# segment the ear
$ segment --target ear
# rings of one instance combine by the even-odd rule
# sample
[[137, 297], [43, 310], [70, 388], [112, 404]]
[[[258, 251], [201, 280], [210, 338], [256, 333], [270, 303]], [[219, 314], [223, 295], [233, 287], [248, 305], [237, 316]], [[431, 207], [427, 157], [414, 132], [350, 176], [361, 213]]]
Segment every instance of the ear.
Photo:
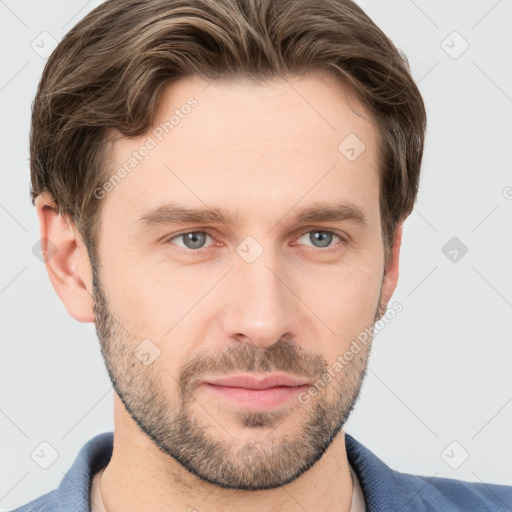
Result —
[[386, 307], [396, 288], [399, 275], [399, 257], [402, 238], [403, 226], [403, 220], [397, 227], [390, 258], [386, 267], [385, 270], [382, 286], [381, 303]]
[[92, 269], [86, 248], [71, 219], [59, 213], [55, 202], [51, 195], [46, 190], [36, 198], [35, 204], [39, 222], [41, 251], [44, 256], [46, 268], [53, 286], [70, 315], [79, 322], [93, 322], [95, 318], [93, 306], [92, 289]]

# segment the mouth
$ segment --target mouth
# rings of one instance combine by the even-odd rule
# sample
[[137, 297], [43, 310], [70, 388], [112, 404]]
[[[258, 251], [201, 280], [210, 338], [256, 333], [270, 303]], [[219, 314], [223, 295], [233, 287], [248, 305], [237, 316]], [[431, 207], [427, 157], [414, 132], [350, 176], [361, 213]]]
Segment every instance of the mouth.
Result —
[[299, 393], [306, 390], [309, 386], [309, 380], [302, 378], [297, 378], [282, 374], [275, 374], [270, 376], [256, 377], [252, 375], [240, 375], [206, 380], [201, 383], [201, 387], [218, 398], [229, 401], [245, 408], [253, 410], [258, 410], [275, 407], [290, 401], [291, 399], [296, 398]]

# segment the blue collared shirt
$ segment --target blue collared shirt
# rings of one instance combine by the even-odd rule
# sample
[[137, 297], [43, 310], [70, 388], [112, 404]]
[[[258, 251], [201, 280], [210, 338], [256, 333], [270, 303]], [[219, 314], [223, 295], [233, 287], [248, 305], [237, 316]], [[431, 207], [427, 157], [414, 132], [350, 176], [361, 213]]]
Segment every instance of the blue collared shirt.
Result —
[[[368, 449], [351, 436], [345, 432], [346, 451], [349, 462], [355, 472], [362, 488], [367, 512], [401, 512], [405, 511], [432, 512], [475, 512], [508, 512], [512, 511], [512, 486], [493, 484], [468, 482], [446, 478], [421, 476], [401, 473], [390, 468]], [[57, 488], [16, 509], [11, 512], [90, 512], [89, 500], [91, 483], [94, 474], [107, 465], [112, 455], [113, 443], [113, 432], [105, 432], [94, 437], [81, 448], [72, 466], [65, 475]]]

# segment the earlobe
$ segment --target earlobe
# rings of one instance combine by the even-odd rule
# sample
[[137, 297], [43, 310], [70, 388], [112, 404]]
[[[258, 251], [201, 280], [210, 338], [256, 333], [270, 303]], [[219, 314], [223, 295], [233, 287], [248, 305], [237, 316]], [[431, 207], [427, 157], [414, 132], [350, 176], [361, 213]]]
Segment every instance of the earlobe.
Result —
[[95, 317], [93, 309], [92, 286], [92, 271], [88, 255], [85, 246], [68, 217], [60, 214], [51, 195], [47, 192], [44, 192], [35, 199], [35, 204], [39, 222], [41, 250], [43, 254], [47, 271], [53, 286], [70, 315], [78, 321], [83, 322], [94, 322]]

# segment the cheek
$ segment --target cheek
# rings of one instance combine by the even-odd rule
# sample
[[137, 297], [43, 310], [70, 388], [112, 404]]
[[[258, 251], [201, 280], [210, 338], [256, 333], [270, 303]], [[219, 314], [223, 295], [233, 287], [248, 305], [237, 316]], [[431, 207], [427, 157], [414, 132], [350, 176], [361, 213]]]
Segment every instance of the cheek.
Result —
[[[332, 268], [324, 274], [317, 273], [315, 279], [303, 287], [302, 295], [307, 305], [329, 329], [321, 325], [326, 335], [325, 357], [329, 360], [334, 360], [339, 354], [344, 352], [354, 338], [374, 323], [374, 317], [378, 304], [380, 289], [382, 281], [374, 266], [358, 265], [345, 265], [336, 269]], [[330, 344], [328, 340], [334, 340]]]
[[126, 255], [121, 256], [114, 250], [103, 258], [101, 274], [102, 283], [108, 302], [109, 311], [120, 325], [121, 332], [123, 337], [133, 339], [134, 344], [139, 338], [151, 337], [162, 331], [157, 322], [161, 311], [155, 312], [162, 301], [158, 291], [154, 288], [154, 280], [156, 269], [150, 270], [138, 265], [136, 261], [130, 260]]

